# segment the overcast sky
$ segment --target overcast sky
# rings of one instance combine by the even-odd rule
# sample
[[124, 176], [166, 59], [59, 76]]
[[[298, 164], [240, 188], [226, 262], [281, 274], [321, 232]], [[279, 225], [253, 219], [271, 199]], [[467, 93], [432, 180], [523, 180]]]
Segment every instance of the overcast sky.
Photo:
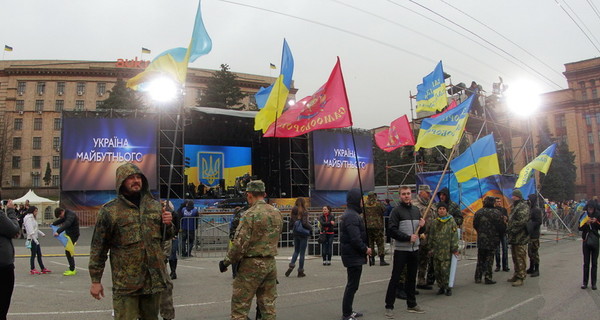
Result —
[[[452, 75], [452, 83], [478, 81], [489, 93], [500, 75], [508, 85], [526, 79], [538, 83], [544, 92], [567, 88], [563, 74], [564, 64], [600, 56], [600, 0], [426, 0], [420, 1], [396, 0], [202, 0], [204, 24], [213, 42], [213, 50], [190, 66], [217, 70], [222, 63], [230, 64], [231, 71], [276, 76], [279, 70], [269, 70], [269, 63], [280, 64], [283, 37], [287, 39], [295, 60], [294, 80], [298, 98], [310, 95], [326, 81], [336, 61], [336, 56], [340, 56], [355, 127], [370, 128], [388, 124], [394, 119], [410, 112], [409, 90], [416, 94], [416, 85], [442, 60], [446, 72]], [[145, 59], [150, 59], [166, 49], [188, 46], [198, 1], [194, 0], [107, 0], [100, 1], [68, 0], [2, 0], [0, 15], [0, 42], [14, 48], [14, 52], [5, 52], [5, 60], [40, 59], [68, 59], [109, 61], [140, 56], [141, 46], [153, 50]], [[575, 24], [563, 8], [580, 24]]]

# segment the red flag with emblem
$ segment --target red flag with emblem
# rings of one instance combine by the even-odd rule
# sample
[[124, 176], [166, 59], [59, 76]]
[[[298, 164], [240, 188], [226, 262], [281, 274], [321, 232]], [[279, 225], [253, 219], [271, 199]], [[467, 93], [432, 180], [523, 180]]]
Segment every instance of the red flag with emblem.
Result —
[[295, 137], [315, 130], [347, 127], [352, 125], [352, 120], [340, 63], [338, 56], [337, 62], [327, 82], [311, 96], [306, 97], [287, 109], [268, 129], [265, 133], [263, 137]]
[[412, 130], [410, 127], [407, 116], [405, 115], [393, 121], [388, 129], [379, 132], [375, 134], [375, 140], [377, 145], [383, 150], [387, 152], [390, 152], [400, 147], [415, 144], [414, 137]]

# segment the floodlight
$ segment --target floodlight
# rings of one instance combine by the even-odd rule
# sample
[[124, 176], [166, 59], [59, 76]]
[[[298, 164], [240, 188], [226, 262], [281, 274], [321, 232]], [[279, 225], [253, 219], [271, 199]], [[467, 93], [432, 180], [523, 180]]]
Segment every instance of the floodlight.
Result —
[[165, 77], [160, 77], [150, 82], [147, 87], [147, 90], [151, 98], [152, 99], [159, 102], [168, 102], [176, 99], [179, 91], [180, 91], [179, 86], [177, 83], [170, 79]]
[[504, 93], [509, 110], [517, 116], [526, 118], [533, 114], [539, 108], [541, 89], [536, 83], [530, 81], [522, 80], [511, 84], [509, 88]]

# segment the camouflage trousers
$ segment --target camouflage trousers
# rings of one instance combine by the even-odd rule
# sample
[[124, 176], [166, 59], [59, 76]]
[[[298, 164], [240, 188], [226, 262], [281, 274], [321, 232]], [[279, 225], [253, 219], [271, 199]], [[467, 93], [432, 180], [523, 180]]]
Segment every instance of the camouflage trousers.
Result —
[[511, 247], [511, 251], [514, 267], [514, 271], [513, 278], [524, 280], [526, 277], [526, 262], [527, 254], [526, 249], [527, 245], [516, 245], [512, 244]]
[[[368, 246], [373, 249], [373, 256], [385, 256], [384, 238], [383, 233], [383, 229], [378, 229], [370, 228], [372, 229], [367, 229], [368, 240], [369, 242]], [[377, 246], [377, 250], [375, 250], [375, 243]]]
[[417, 285], [425, 285], [433, 283], [435, 279], [434, 277], [433, 258], [429, 256], [430, 249], [426, 246], [420, 246], [419, 251], [419, 255], [418, 257], [419, 261], [418, 268]]
[[448, 289], [451, 261], [451, 254], [440, 257], [434, 255], [433, 260], [435, 279], [439, 288], [444, 289]]
[[159, 311], [159, 302], [161, 293], [154, 293], [156, 294], [140, 295], [123, 295], [113, 294], [113, 298], [114, 320], [134, 320], [138, 319], [147, 320], [157, 320]]
[[271, 320], [276, 319], [275, 302], [277, 295], [277, 272], [275, 259], [271, 257], [265, 258], [244, 258], [240, 261], [238, 270], [235, 278], [233, 282], [233, 290], [231, 302], [231, 320], [246, 320], [249, 312], [254, 294], [257, 298], [257, 304], [263, 320]]
[[531, 264], [540, 264], [539, 253], [540, 242], [539, 238], [537, 239], [530, 239], [529, 243], [528, 244], [528, 253], [529, 259]]
[[486, 280], [492, 280], [492, 267], [494, 263], [495, 251], [497, 250], [482, 249], [478, 249], [477, 263], [475, 275], [475, 280], [481, 280], [483, 275]]
[[165, 290], [161, 292], [160, 297], [159, 310], [160, 308], [160, 316], [165, 319], [175, 319], [175, 313], [173, 299], [173, 289], [174, 287], [173, 282], [170, 277], [165, 266], [164, 271], [164, 276], [163, 276], [165, 280], [166, 286]]

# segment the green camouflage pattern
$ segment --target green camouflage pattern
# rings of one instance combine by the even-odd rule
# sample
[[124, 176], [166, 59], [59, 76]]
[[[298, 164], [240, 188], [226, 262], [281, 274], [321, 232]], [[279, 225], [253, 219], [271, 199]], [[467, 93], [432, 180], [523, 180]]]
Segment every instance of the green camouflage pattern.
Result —
[[[369, 244], [368, 245], [369, 248], [372, 248], [372, 255], [375, 256], [385, 257], [385, 251], [384, 240], [383, 229], [374, 229], [370, 228], [372, 229], [367, 229], [367, 235]], [[375, 249], [375, 245], [377, 245], [377, 249]]]
[[428, 251], [427, 241], [427, 235], [430, 228], [433, 220], [434, 220], [438, 217], [436, 211], [436, 205], [434, 204], [431, 205], [429, 212], [425, 212], [429, 203], [429, 200], [424, 198], [419, 195], [418, 194], [416, 199], [412, 201], [412, 205], [417, 207], [419, 209], [421, 216], [425, 221], [424, 230], [424, 236], [420, 238], [420, 242], [419, 251], [424, 249]]
[[172, 281], [165, 268], [165, 274], [166, 286], [165, 290], [160, 293], [160, 303], [159, 301], [160, 316], [164, 319], [175, 319], [175, 312], [173, 300], [173, 290], [174, 286]]
[[439, 219], [433, 220], [429, 233], [429, 247], [433, 254], [433, 262], [435, 278], [439, 288], [448, 289], [448, 284], [451, 260], [452, 253], [458, 251], [458, 227], [453, 217], [451, 218], [445, 222], [440, 221]]
[[513, 278], [523, 280], [526, 278], [526, 267], [527, 249], [527, 245], [511, 245], [511, 251], [514, 267], [514, 271]]
[[160, 295], [160, 293], [155, 294], [133, 295], [126, 295], [114, 294], [113, 298], [114, 320], [150, 319], [157, 319]]
[[481, 280], [484, 275], [486, 280], [492, 280], [493, 275], [492, 271], [492, 267], [494, 262], [495, 254], [495, 249], [488, 249], [478, 248], [477, 257], [477, 264], [475, 274], [475, 280]]
[[231, 320], [247, 320], [254, 295], [256, 292], [257, 304], [261, 314], [261, 320], [272, 320], [276, 319], [276, 312], [275, 305], [277, 294], [277, 273], [276, 262], [273, 256], [266, 258], [245, 258], [241, 260], [237, 274], [233, 282], [233, 292], [231, 302]]
[[[143, 295], [158, 293], [164, 290], [166, 286], [165, 272], [166, 268], [162, 244], [163, 237], [162, 210], [160, 203], [152, 197], [148, 189], [148, 182], [137, 166], [127, 163], [117, 169], [116, 180], [117, 198], [103, 205], [99, 212], [91, 243], [89, 263], [89, 271], [92, 283], [100, 283], [104, 270], [106, 261], [110, 251], [110, 262], [112, 274], [113, 291], [115, 295]], [[139, 208], [124, 197], [119, 190], [124, 180], [132, 174], [142, 174], [143, 183]], [[174, 232], [173, 224], [164, 228], [166, 239], [172, 239]]]
[[383, 230], [384, 226], [384, 216], [385, 208], [380, 202], [375, 199], [370, 198], [365, 204], [365, 208], [364, 209], [365, 215], [364, 219], [366, 223], [366, 229], [378, 229]]
[[494, 207], [483, 207], [474, 214], [473, 226], [477, 233], [477, 249], [495, 250], [500, 245], [500, 237], [504, 234], [506, 227], [500, 211]]
[[[458, 227], [462, 226], [463, 220], [463, 213], [462, 213], [458, 204], [450, 200], [449, 199], [447, 203], [448, 207], [448, 214], [449, 214], [454, 217], [455, 222]], [[437, 203], [436, 205], [436, 212], [437, 210]]]
[[509, 244], [520, 245], [525, 245], [529, 242], [529, 238], [526, 227], [528, 221], [530, 217], [530, 213], [528, 204], [522, 199], [514, 202], [511, 208], [511, 213], [506, 231], [508, 236]]
[[279, 210], [268, 204], [263, 200], [259, 200], [254, 204], [241, 216], [231, 247], [230, 247], [224, 260], [227, 265], [240, 262], [243, 258], [254, 257], [273, 257], [277, 255], [277, 247], [283, 224], [283, 219]]
[[530, 239], [529, 243], [528, 244], [528, 254], [530, 262], [530, 263], [535, 264], [539, 264], [540, 262], [539, 254], [540, 240], [539, 238], [535, 239]]

